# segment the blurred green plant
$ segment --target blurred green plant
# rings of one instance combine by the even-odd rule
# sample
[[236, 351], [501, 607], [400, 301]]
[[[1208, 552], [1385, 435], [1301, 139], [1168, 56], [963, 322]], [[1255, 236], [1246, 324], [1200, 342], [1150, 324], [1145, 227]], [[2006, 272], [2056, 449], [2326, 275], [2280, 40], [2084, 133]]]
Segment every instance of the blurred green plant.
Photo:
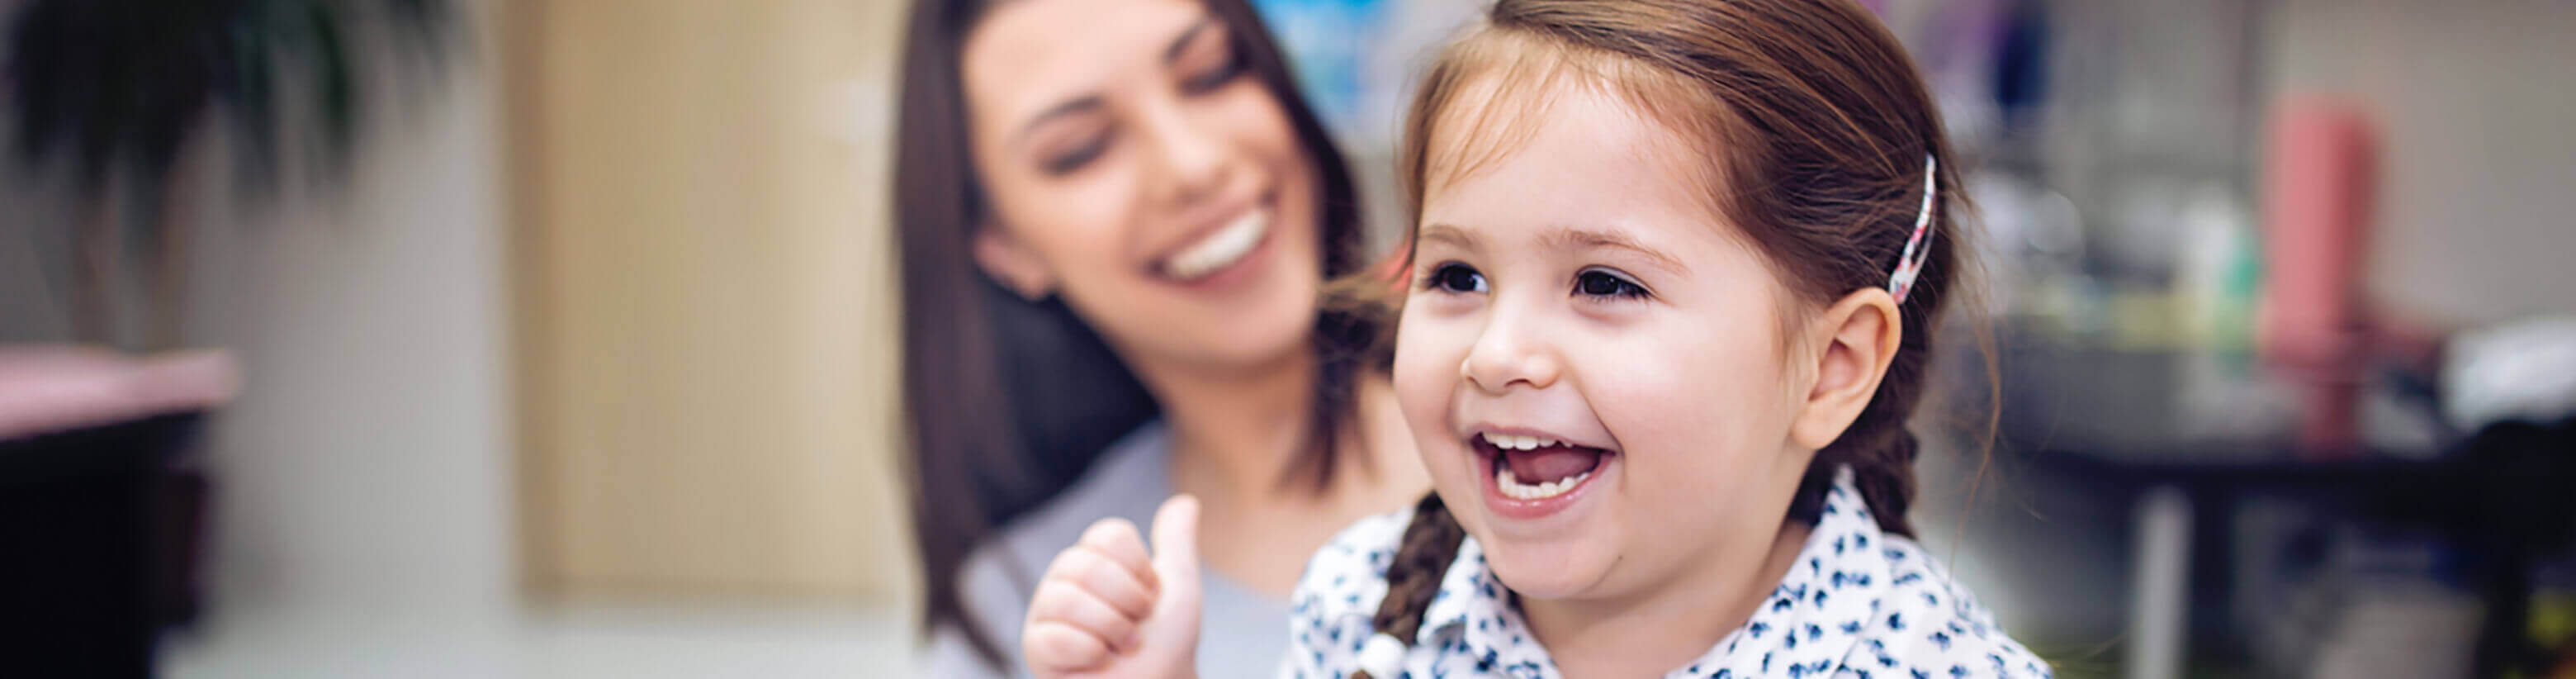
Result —
[[287, 153], [307, 152], [324, 180], [343, 173], [355, 148], [371, 86], [402, 82], [371, 77], [378, 57], [424, 56], [433, 72], [446, 53], [456, 15], [448, 0], [25, 0], [16, 4], [6, 35], [6, 62], [0, 84], [14, 129], [13, 154], [23, 167], [40, 174], [67, 173], [83, 214], [75, 229], [73, 332], [84, 341], [114, 341], [118, 322], [110, 279], [133, 248], [153, 251], [156, 271], [150, 344], [175, 343], [180, 290], [176, 278], [184, 267], [187, 220], [178, 217], [184, 156], [218, 120], [229, 123], [235, 171], [228, 184], [255, 197], [269, 197], [286, 179]]

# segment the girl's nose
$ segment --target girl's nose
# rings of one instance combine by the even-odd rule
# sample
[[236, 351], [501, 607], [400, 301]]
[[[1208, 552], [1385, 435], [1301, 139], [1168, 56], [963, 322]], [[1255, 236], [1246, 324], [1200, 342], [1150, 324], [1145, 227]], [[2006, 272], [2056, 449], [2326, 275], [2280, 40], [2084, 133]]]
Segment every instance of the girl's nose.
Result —
[[1498, 307], [1490, 317], [1461, 366], [1462, 376], [1483, 391], [1494, 394], [1503, 393], [1517, 383], [1533, 389], [1543, 389], [1553, 385], [1561, 374], [1561, 362], [1547, 342], [1534, 332], [1524, 315]]

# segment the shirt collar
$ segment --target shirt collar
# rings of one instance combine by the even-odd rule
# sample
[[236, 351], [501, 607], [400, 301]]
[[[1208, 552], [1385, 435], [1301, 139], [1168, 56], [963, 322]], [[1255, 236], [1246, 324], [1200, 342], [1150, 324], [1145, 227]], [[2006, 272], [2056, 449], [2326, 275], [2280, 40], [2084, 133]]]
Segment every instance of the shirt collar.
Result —
[[[1850, 468], [1839, 468], [1819, 516], [1790, 571], [1744, 624], [1686, 669], [1699, 677], [1724, 667], [1734, 676], [1823, 676], [1848, 655], [1890, 584], [1881, 531], [1854, 485]], [[1414, 644], [1421, 648], [1440, 648], [1449, 644], [1513, 676], [1536, 676], [1513, 668], [1553, 668], [1553, 664], [1531, 636], [1508, 591], [1491, 572], [1478, 541], [1468, 537], [1427, 608]]]

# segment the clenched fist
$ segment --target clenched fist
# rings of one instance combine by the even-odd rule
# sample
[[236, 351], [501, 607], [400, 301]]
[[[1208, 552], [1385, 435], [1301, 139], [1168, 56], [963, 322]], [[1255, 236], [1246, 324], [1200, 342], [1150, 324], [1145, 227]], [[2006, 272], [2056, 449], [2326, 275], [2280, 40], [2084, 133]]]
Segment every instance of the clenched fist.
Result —
[[1087, 529], [1077, 544], [1063, 552], [1050, 564], [1035, 590], [1023, 630], [1022, 649], [1033, 674], [1041, 679], [1169, 679], [1195, 677], [1195, 652], [1200, 630], [1201, 588], [1195, 538], [1199, 508], [1196, 499], [1183, 494], [1166, 501], [1153, 519], [1151, 552], [1131, 522], [1115, 518], [1101, 520]]

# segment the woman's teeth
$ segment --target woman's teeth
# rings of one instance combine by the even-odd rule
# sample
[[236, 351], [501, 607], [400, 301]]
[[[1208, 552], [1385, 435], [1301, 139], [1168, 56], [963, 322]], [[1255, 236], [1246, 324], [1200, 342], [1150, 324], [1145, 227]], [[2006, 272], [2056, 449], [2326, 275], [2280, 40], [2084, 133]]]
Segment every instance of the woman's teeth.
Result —
[[1489, 432], [1481, 435], [1485, 441], [1502, 450], [1533, 450], [1538, 448], [1559, 446], [1560, 442], [1552, 438], [1498, 434]]
[[1551, 498], [1565, 493], [1584, 481], [1593, 472], [1587, 471], [1555, 481], [1532, 484], [1523, 483], [1515, 476], [1508, 465], [1497, 464], [1496, 469], [1496, 480], [1501, 493], [1508, 497], [1521, 500], [1537, 500]]
[[1223, 269], [1241, 260], [1261, 242], [1270, 224], [1270, 210], [1253, 208], [1215, 232], [1169, 258], [1165, 265], [1166, 274], [1184, 280], [1196, 279]]

